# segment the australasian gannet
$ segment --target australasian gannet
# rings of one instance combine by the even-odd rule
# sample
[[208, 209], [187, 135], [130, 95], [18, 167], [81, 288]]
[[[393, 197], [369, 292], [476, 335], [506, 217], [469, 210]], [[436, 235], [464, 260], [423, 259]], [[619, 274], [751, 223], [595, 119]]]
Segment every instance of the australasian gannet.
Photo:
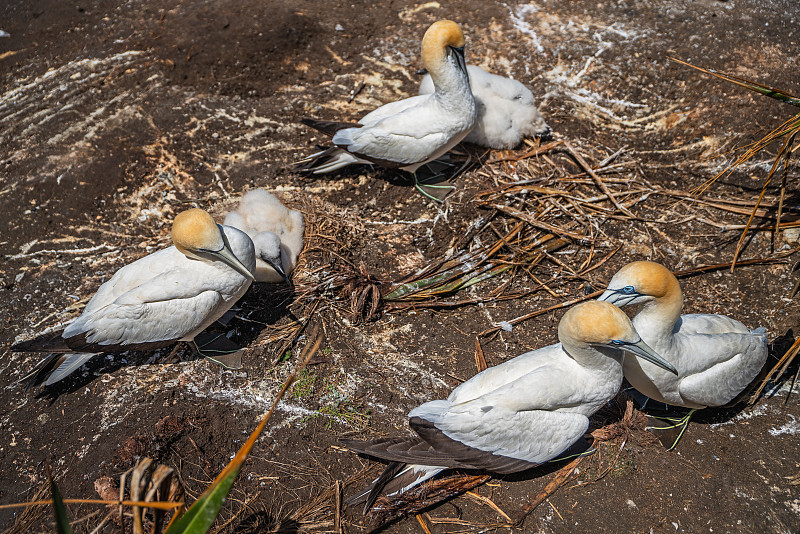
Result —
[[469, 85], [464, 56], [465, 37], [458, 24], [449, 20], [440, 20], [429, 27], [422, 40], [422, 61], [431, 76], [435, 88], [432, 94], [413, 97], [387, 104], [371, 112], [355, 124], [304, 119], [304, 123], [330, 136], [335, 147], [316, 153], [301, 161], [302, 169], [318, 174], [330, 172], [354, 163], [373, 164], [407, 171], [415, 176], [416, 187], [429, 196], [416, 180], [416, 172], [419, 167], [440, 157], [461, 141], [475, 125], [477, 118], [476, 104]]
[[[477, 66], [469, 65], [467, 69], [470, 81], [470, 86], [476, 102], [478, 117], [476, 125], [463, 141], [494, 149], [509, 149], [519, 145], [525, 137], [538, 137], [547, 140], [551, 135], [551, 130], [536, 107], [532, 92], [519, 81], [489, 73]], [[427, 73], [420, 84], [419, 95], [432, 94], [434, 89], [431, 76]]]
[[673, 274], [662, 265], [647, 261], [637, 261], [627, 265], [614, 275], [607, 289], [598, 299], [620, 306], [642, 304], [632, 321], [642, 338], [678, 370], [677, 376], [648, 363], [625, 357], [623, 364], [625, 378], [640, 392], [650, 398], [667, 404], [692, 409], [682, 418], [661, 418], [666, 424], [654, 423], [654, 431], [672, 429], [673, 432], [656, 432], [670, 451], [678, 442], [695, 410], [711, 406], [722, 406], [734, 400], [757, 376], [765, 363], [768, 353], [766, 330], [762, 328], [751, 330], [740, 322], [725, 316], [710, 314], [692, 314], [682, 315], [683, 297], [679, 283]]
[[642, 341], [625, 314], [611, 304], [592, 301], [576, 305], [565, 313], [558, 326], [559, 343], [526, 353], [482, 372], [455, 388], [446, 400], [430, 401], [409, 412], [409, 424], [416, 433], [415, 437], [385, 438], [372, 441], [344, 440], [344, 444], [352, 450], [393, 462], [375, 482], [350, 500], [350, 505], [366, 500], [365, 514], [382, 491], [392, 494], [401, 493], [448, 468], [478, 469], [501, 473], [522, 471], [559, 457], [580, 440], [589, 426], [589, 417], [618, 392], [623, 376], [621, 363], [624, 351], [660, 365], [669, 370], [675, 371]]
[[261, 189], [256, 189], [245, 194], [236, 209], [226, 216], [224, 224], [240, 229], [249, 235], [254, 242], [256, 253], [255, 281], [260, 282], [273, 282], [288, 281], [288, 276], [295, 268], [298, 256], [303, 248], [303, 237], [305, 225], [304, 217], [299, 211], [286, 208], [273, 194]]
[[254, 278], [255, 262], [254, 246], [247, 234], [233, 227], [218, 225], [206, 211], [195, 208], [180, 213], [173, 222], [172, 231], [173, 246], [151, 254], [119, 269], [108, 281], [102, 284], [81, 315], [63, 328], [11, 346], [13, 352], [52, 352], [21, 380], [31, 385], [44, 384], [48, 386], [64, 378], [96, 354], [132, 350], [154, 350], [179, 341], [189, 341], [226, 312], [245, 292]]

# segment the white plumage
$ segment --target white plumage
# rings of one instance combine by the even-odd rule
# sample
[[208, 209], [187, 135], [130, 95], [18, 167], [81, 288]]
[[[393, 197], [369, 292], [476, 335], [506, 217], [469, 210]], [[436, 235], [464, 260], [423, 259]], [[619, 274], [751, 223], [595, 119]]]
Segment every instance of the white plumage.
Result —
[[[407, 463], [386, 491], [403, 491], [447, 468], [472, 468], [507, 473], [524, 470], [557, 457], [582, 437], [589, 425], [589, 417], [617, 393], [623, 378], [621, 363], [623, 350], [671, 368], [642, 342], [625, 314], [611, 305], [594, 301], [577, 305], [566, 313], [558, 325], [559, 343], [526, 353], [502, 364], [485, 370], [454, 389], [447, 399], [428, 402], [412, 410], [409, 414], [411, 428], [420, 436], [412, 438], [385, 438], [370, 442], [344, 441], [353, 450], [392, 461]], [[368, 508], [382, 488], [375, 483], [350, 501], [366, 500]], [[396, 464], [386, 469], [391, 473]]]
[[[494, 149], [508, 149], [519, 145], [526, 137], [550, 137], [551, 130], [536, 107], [532, 92], [519, 81], [489, 73], [477, 66], [471, 65], [467, 67], [472, 92], [476, 102], [478, 118], [475, 128], [465, 137], [463, 141]], [[434, 88], [431, 76], [426, 74], [420, 85], [419, 95], [433, 94]]]
[[599, 299], [618, 305], [641, 304], [641, 308], [633, 319], [633, 324], [644, 340], [678, 370], [678, 376], [664, 372], [658, 367], [626, 357], [623, 364], [625, 377], [636, 389], [648, 397], [666, 404], [693, 409], [688, 414], [674, 425], [680, 431], [667, 445], [670, 449], [677, 444], [694, 410], [712, 406], [720, 406], [730, 403], [756, 378], [764, 365], [768, 354], [766, 331], [762, 328], [751, 330], [738, 321], [722, 315], [706, 314], [681, 315], [683, 298], [679, 283], [669, 270], [657, 263], [640, 261], [625, 265], [612, 279], [607, 289]]
[[216, 224], [209, 214], [198, 208], [178, 214], [173, 225], [173, 246], [149, 255], [121, 268], [101, 286], [86, 306], [82, 314], [60, 331], [44, 335], [11, 347], [14, 351], [35, 352], [53, 351], [27, 377], [49, 385], [63, 378], [95, 354], [128, 350], [153, 350], [181, 340], [189, 341], [220, 317], [244, 294], [253, 279], [255, 264], [254, 247], [249, 237], [238, 229]]
[[[253, 239], [256, 250], [256, 265], [255, 278], [257, 282], [280, 282], [284, 278], [269, 264], [277, 262], [288, 277], [294, 269], [304, 242], [303, 238], [305, 225], [304, 217], [299, 211], [286, 208], [275, 196], [262, 189], [257, 189], [244, 194], [237, 208], [226, 216], [224, 224], [240, 229], [246, 233]], [[275, 243], [270, 234], [278, 237], [279, 256], [275, 257]]]
[[474, 126], [477, 118], [475, 101], [470, 90], [463, 54], [464, 37], [460, 28], [455, 22], [445, 20], [434, 23], [426, 32], [422, 44], [423, 63], [431, 75], [435, 89], [434, 94], [413, 97], [382, 106], [364, 117], [357, 124], [335, 123], [305, 119], [304, 123], [332, 136], [332, 141], [336, 148], [314, 154], [299, 163], [307, 163], [307, 169], [314, 173], [327, 173], [354, 163], [375, 164], [404, 170], [413, 173], [422, 165], [438, 158], [460, 142]]
[[766, 333], [763, 328], [751, 330], [738, 321], [725, 316], [710, 314], [697, 314], [681, 315], [683, 299], [679, 283], [668, 269], [657, 263], [641, 261], [626, 265], [612, 279], [605, 293], [599, 298], [617, 305], [642, 304], [641, 308], [633, 319], [633, 324], [644, 340], [668, 361], [676, 367], [679, 373], [675, 376], [647, 363], [635, 361], [625, 362], [625, 376], [634, 387], [652, 399], [672, 405], [698, 409], [710, 406], [721, 406], [730, 402], [758, 375], [766, 360], [768, 351]]

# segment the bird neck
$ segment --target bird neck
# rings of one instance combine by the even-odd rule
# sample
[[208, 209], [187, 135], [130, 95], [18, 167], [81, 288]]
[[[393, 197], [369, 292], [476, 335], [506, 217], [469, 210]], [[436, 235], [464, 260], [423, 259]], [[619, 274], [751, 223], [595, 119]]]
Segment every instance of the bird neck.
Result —
[[445, 103], [457, 100], [461, 107], [461, 97], [468, 100], [473, 100], [468, 75], [456, 66], [453, 61], [449, 60], [443, 54], [442, 57], [431, 66], [428, 69], [435, 88], [434, 94], [440, 102]]
[[583, 368], [608, 375], [607, 378], [613, 382], [614, 377], [618, 377], [620, 384], [622, 379], [622, 368], [621, 364], [623, 355], [622, 351], [611, 348], [601, 347], [596, 347], [585, 343], [562, 339], [561, 343], [564, 350], [573, 360]]
[[664, 295], [642, 304], [633, 321], [634, 326], [648, 343], [657, 339], [667, 339], [671, 334], [673, 329], [681, 314], [683, 302], [683, 296], [677, 279], [673, 279]]

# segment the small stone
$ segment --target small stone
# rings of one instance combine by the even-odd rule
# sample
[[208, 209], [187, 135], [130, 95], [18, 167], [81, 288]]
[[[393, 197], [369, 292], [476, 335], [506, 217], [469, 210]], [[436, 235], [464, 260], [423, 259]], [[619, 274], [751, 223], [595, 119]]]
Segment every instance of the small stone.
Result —
[[793, 228], [788, 228], [783, 231], [783, 239], [789, 243], [795, 244], [800, 243], [800, 227], [791, 227]]

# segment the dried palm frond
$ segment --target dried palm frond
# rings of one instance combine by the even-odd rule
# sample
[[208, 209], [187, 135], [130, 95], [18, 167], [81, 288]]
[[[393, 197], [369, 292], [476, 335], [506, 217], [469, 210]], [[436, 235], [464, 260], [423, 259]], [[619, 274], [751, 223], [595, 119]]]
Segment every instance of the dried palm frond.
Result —
[[[474, 221], [465, 234], [443, 259], [436, 260], [390, 286], [383, 298], [389, 311], [428, 307], [441, 308], [521, 298], [537, 291], [546, 291], [555, 297], [557, 288], [571, 282], [580, 281], [585, 274], [598, 266], [597, 248], [615, 248], [616, 243], [601, 230], [600, 226], [610, 218], [627, 219], [633, 216], [630, 209], [654, 192], [644, 184], [631, 185], [630, 180], [609, 180], [600, 174], [620, 172], [621, 167], [609, 168], [623, 150], [592, 165], [590, 156], [581, 154], [568, 141], [560, 140], [533, 148], [521, 155], [501, 157], [489, 160], [487, 170], [493, 174], [495, 186], [478, 193], [471, 201], [489, 212]], [[475, 296], [454, 300], [448, 298], [461, 291], [495, 278], [506, 273], [506, 281]], [[525, 279], [533, 278], [537, 284], [534, 289], [513, 290], [512, 280], [517, 272]], [[582, 172], [573, 175], [569, 165], [578, 167]]]
[[[791, 156], [800, 146], [795, 144], [796, 135], [800, 130], [800, 112], [787, 120], [760, 139], [744, 147], [745, 151], [732, 163], [697, 189], [694, 194], [700, 194], [704, 192], [717, 180], [721, 177], [730, 175], [734, 170], [774, 143], [782, 139], [783, 141], [739, 240], [734, 253], [731, 270], [735, 268], [740, 253], [757, 211], [772, 180], [782, 161], [782, 182], [780, 188], [780, 198], [776, 220], [773, 245], [777, 242], [777, 237], [780, 229], [787, 179]], [[785, 91], [739, 77], [696, 66], [684, 61], [670, 57], [673, 61], [785, 103], [795, 106], [800, 108], [800, 98], [796, 97]]]
[[427, 483], [413, 488], [393, 498], [381, 497], [375, 503], [370, 514], [373, 521], [370, 532], [376, 531], [397, 520], [435, 505], [443, 501], [466, 492], [487, 482], [492, 476], [486, 475], [456, 475], [447, 477], [435, 479]]

